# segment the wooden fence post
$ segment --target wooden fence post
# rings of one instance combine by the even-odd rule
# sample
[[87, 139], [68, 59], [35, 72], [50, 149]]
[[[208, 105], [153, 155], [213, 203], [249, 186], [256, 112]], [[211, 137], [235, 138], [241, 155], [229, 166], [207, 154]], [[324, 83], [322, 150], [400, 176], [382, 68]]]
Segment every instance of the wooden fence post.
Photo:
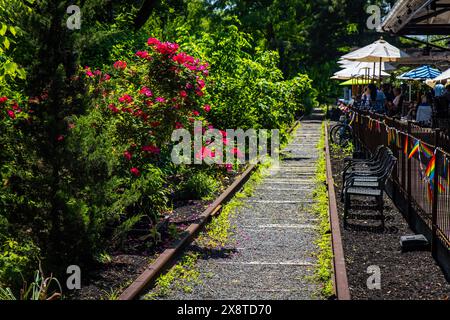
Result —
[[[411, 219], [412, 211], [411, 199], [412, 187], [411, 183], [412, 175], [411, 164], [412, 160], [407, 156], [406, 155], [407, 159], [407, 207], [407, 216], [408, 222], [411, 226], [412, 222], [412, 217]], [[411, 134], [411, 121], [408, 121], [407, 130], [408, 135], [410, 138]]]
[[[432, 245], [431, 243], [432, 253], [433, 257], [436, 258], [437, 252], [438, 235], [437, 234], [437, 216], [438, 212], [439, 190], [439, 186], [440, 160], [440, 152], [436, 150], [435, 157], [435, 165], [434, 182], [433, 180], [434, 187], [433, 191], [432, 212]], [[439, 142], [440, 130], [436, 129], [435, 131], [434, 144], [436, 148], [438, 148]]]
[[[403, 196], [406, 188], [406, 171], [407, 159], [407, 155], [404, 154], [403, 149], [407, 138], [409, 144], [409, 137], [405, 136], [404, 135], [404, 139], [402, 141], [402, 151], [399, 153], [402, 154], [402, 158], [401, 175], [401, 184], [403, 192]], [[400, 136], [403, 136], [404, 134], [404, 130], [402, 130], [403, 135]], [[399, 127], [403, 129], [401, 125]]]

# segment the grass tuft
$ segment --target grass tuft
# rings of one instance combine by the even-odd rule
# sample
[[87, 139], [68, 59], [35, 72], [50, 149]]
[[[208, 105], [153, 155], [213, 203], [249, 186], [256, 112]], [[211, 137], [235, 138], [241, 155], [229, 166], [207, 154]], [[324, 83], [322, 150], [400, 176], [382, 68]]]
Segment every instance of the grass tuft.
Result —
[[313, 193], [314, 205], [312, 209], [314, 214], [318, 216], [320, 220], [319, 227], [320, 236], [316, 243], [319, 247], [319, 251], [316, 256], [317, 258], [317, 266], [315, 271], [314, 278], [321, 285], [320, 296], [327, 298], [333, 296], [332, 269], [332, 260], [333, 258], [331, 240], [331, 229], [329, 219], [329, 210], [328, 193], [326, 185], [326, 159], [324, 150], [325, 146], [325, 128], [326, 122], [324, 122], [322, 126], [322, 134], [317, 147], [319, 151], [319, 158], [316, 165], [315, 178], [316, 187]]
[[154, 300], [166, 297], [174, 290], [178, 289], [188, 293], [192, 292], [194, 285], [199, 284], [200, 272], [195, 268], [199, 255], [198, 253], [189, 252], [184, 255], [179, 263], [174, 266], [166, 273], [158, 277], [155, 287], [152, 291], [143, 297], [146, 300]]

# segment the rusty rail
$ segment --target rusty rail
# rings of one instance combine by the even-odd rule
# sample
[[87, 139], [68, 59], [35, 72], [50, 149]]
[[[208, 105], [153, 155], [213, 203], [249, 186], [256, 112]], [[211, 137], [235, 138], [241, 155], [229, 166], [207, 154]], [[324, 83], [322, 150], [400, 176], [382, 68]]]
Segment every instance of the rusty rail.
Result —
[[330, 155], [329, 140], [329, 135], [327, 125], [325, 128], [325, 142], [326, 164], [326, 172], [328, 192], [329, 202], [329, 217], [332, 236], [333, 264], [333, 284], [335, 293], [338, 300], [350, 300], [350, 294], [347, 275], [345, 259], [340, 228], [340, 224], [339, 219], [336, 199], [334, 179], [333, 179]]

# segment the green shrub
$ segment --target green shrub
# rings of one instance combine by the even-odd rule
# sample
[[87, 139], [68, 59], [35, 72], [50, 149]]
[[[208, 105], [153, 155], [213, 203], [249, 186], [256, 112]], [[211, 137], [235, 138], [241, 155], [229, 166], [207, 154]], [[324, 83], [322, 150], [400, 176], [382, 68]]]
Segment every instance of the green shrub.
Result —
[[[76, 124], [67, 140], [67, 149], [73, 157], [71, 171], [79, 173], [67, 182], [67, 188], [78, 194], [77, 198], [72, 197], [66, 200], [73, 220], [77, 218], [80, 222], [79, 232], [84, 232], [84, 240], [89, 239], [83, 245], [80, 241], [73, 247], [71, 252], [78, 251], [76, 247], [95, 254], [102, 251], [109, 242], [105, 228], [137, 215], [145, 215], [152, 221], [156, 221], [159, 217], [161, 212], [167, 210], [167, 191], [164, 187], [166, 178], [161, 169], [157, 168], [155, 164], [147, 163], [142, 168], [142, 174], [137, 177], [131, 175], [123, 160], [123, 151], [128, 147], [120, 142], [121, 136], [118, 131], [118, 121], [105, 116], [95, 108], [90, 114], [74, 119]], [[122, 236], [125, 232], [119, 228], [114, 234]]]
[[4, 287], [11, 286], [16, 287], [21, 285], [23, 280], [31, 276], [38, 259], [39, 253], [39, 249], [33, 242], [29, 241], [19, 242], [13, 239], [9, 239], [2, 243], [0, 253], [0, 287]]
[[208, 199], [212, 198], [219, 188], [220, 184], [217, 179], [210, 175], [204, 172], [197, 172], [188, 178], [186, 182], [183, 183], [180, 192], [185, 199], [197, 200], [202, 199]]

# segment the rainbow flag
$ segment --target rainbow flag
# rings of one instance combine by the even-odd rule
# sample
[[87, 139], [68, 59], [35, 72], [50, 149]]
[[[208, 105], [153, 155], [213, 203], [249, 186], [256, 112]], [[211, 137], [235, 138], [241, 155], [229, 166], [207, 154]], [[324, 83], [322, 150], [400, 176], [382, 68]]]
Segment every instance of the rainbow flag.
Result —
[[[436, 155], [433, 155], [433, 156], [429, 163], [425, 173], [429, 180], [430, 189], [433, 191], [434, 189], [434, 180], [436, 169]], [[446, 191], [444, 186], [439, 182], [438, 183], [438, 190], [440, 193], [444, 193]]]
[[[439, 193], [445, 193], [446, 190], [444, 186], [439, 182], [438, 185], [438, 189]], [[432, 183], [430, 182], [429, 184], [431, 191], [434, 191], [434, 183]]]
[[419, 151], [420, 147], [420, 141], [418, 140], [415, 144], [413, 148], [410, 153], [408, 158], [410, 159]]
[[392, 135], [392, 131], [388, 128], [387, 127], [388, 139], [388, 144], [391, 145], [392, 145], [393, 140]]
[[436, 163], [436, 156], [434, 155], [430, 161], [425, 172], [426, 175], [430, 180], [432, 182], [434, 178]]
[[425, 173], [429, 180], [428, 179], [427, 188], [427, 197], [429, 202], [432, 203], [433, 201], [434, 180], [435, 168], [435, 156], [433, 156], [433, 157], [430, 161], [425, 172]]
[[424, 144], [422, 143], [420, 143], [420, 150], [421, 150], [423, 154], [425, 154], [426, 157], [429, 158], [433, 157], [434, 153], [433, 151]]
[[407, 156], [408, 154], [409, 143], [408, 136], [405, 136], [405, 140], [404, 151], [404, 155]]

